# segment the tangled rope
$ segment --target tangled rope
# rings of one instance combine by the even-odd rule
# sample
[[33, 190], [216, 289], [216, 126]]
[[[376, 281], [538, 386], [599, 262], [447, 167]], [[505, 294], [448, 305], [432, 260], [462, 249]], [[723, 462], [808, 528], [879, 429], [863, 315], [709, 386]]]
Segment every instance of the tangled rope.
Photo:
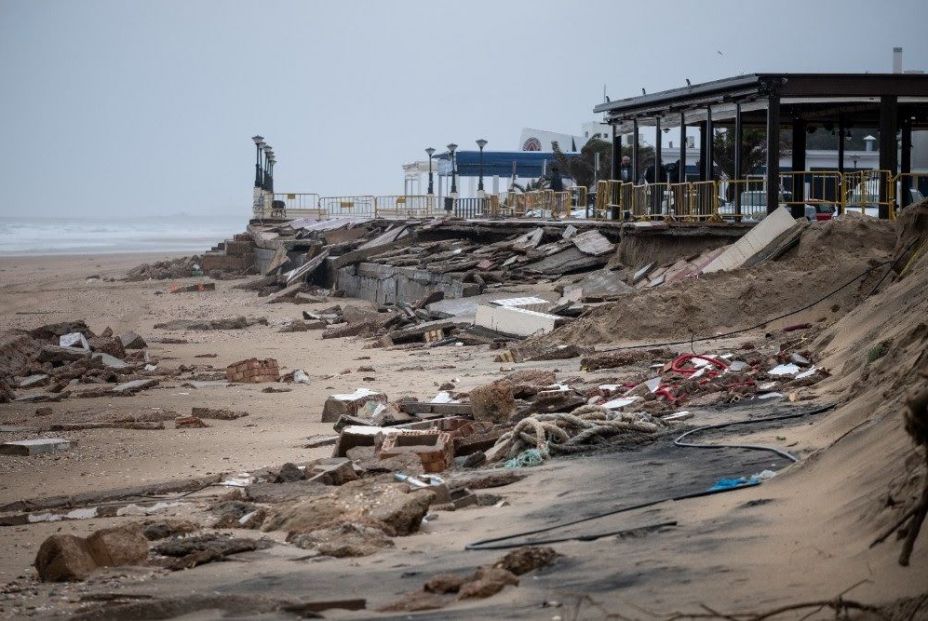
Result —
[[586, 450], [590, 445], [606, 443], [608, 437], [623, 433], [654, 434], [666, 424], [646, 414], [637, 414], [614, 412], [597, 405], [584, 405], [569, 413], [539, 414], [520, 420], [512, 430], [501, 436], [494, 447], [500, 458], [514, 458], [527, 449], [537, 449], [543, 457], [555, 454], [564, 454]]

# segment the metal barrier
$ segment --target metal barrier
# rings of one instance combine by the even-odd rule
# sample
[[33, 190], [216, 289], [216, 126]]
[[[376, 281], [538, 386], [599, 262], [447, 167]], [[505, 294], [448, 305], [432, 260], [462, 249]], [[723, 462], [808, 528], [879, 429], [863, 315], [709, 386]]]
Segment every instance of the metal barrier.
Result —
[[898, 209], [903, 209], [909, 205], [918, 203], [924, 200], [928, 193], [928, 173], [901, 173], [894, 178], [893, 185]]
[[643, 219], [662, 218], [670, 215], [670, 209], [672, 198], [669, 182], [647, 184], [631, 186], [631, 200], [629, 206], [631, 217], [635, 219]]
[[842, 201], [843, 205], [842, 213], [855, 212], [874, 217], [895, 219], [895, 181], [887, 170], [864, 170], [844, 174], [843, 179]]
[[318, 203], [319, 209], [332, 218], [347, 217], [373, 218], [376, 214], [376, 202], [374, 197], [369, 195], [362, 195], [358, 196], [342, 196], [320, 197]]
[[[254, 211], [256, 217], [313, 217], [319, 219], [344, 217], [423, 218], [451, 215], [462, 218], [485, 217], [584, 218], [609, 219], [616, 210], [623, 217], [642, 219], [721, 220], [755, 222], [767, 215], [767, 183], [763, 176], [750, 176], [744, 179], [725, 179], [714, 181], [633, 185], [616, 180], [597, 181], [595, 201], [590, 205], [587, 187], [573, 186], [563, 191], [539, 190], [522, 193], [513, 191], [483, 198], [447, 198], [442, 206], [434, 195], [343, 196], [321, 197], [314, 193], [255, 194]], [[906, 173], [893, 176], [883, 170], [865, 170], [843, 174], [831, 171], [795, 171], [781, 174], [779, 206], [814, 208], [817, 213], [856, 212], [875, 217], [895, 218], [897, 209], [923, 200], [928, 193], [928, 173]]]
[[454, 216], [467, 219], [478, 217], [485, 217], [489, 215], [489, 211], [490, 201], [485, 198], [454, 198], [452, 212]]
[[719, 187], [716, 181], [697, 182], [670, 184], [670, 190], [671, 202], [670, 215], [677, 219], [692, 220], [719, 220]]
[[833, 214], [839, 211], [842, 203], [842, 176], [839, 172], [827, 171], [795, 171], [780, 174], [780, 189], [782, 194], [781, 203], [789, 207], [800, 207], [799, 211], [804, 213], [807, 206], [813, 208], [816, 213], [822, 213]]
[[438, 215], [438, 200], [434, 195], [386, 195], [375, 197], [375, 213], [377, 218], [427, 218]]
[[741, 179], [729, 179], [718, 183], [719, 189], [718, 193], [719, 197], [718, 214], [723, 220], [744, 221], [754, 222], [764, 218], [767, 214], [767, 188], [766, 179], [761, 177]]

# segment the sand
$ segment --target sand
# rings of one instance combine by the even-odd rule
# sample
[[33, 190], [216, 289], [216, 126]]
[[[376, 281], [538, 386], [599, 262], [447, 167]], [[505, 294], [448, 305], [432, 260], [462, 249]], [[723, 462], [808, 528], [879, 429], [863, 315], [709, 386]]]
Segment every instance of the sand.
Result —
[[[564, 342], [594, 345], [636, 339], [666, 340], [710, 336], [755, 325], [767, 319], [809, 304], [890, 256], [896, 240], [895, 230], [891, 222], [852, 218], [844, 221], [810, 223], [803, 234], [798, 245], [779, 259], [753, 268], [699, 275], [698, 280], [689, 280], [626, 294], [615, 303], [597, 308], [584, 318], [557, 331], [552, 337]], [[882, 274], [878, 271], [858, 280], [826, 301], [798, 314], [770, 324], [773, 328], [810, 321], [830, 322], [844, 316], [872, 287]]]
[[[839, 402], [837, 411], [781, 427], [740, 431], [736, 441], [786, 445], [802, 459], [794, 466], [745, 452], [686, 451], [663, 444], [632, 452], [548, 461], [520, 483], [496, 490], [509, 504], [442, 514], [417, 534], [397, 540], [397, 548], [371, 557], [318, 562], [296, 561], [301, 551], [283, 545], [241, 563], [220, 563], [165, 577], [123, 580], [123, 588], [165, 597], [204, 591], [301, 595], [307, 598], [367, 596], [370, 608], [390, 602], [438, 572], [472, 569], [501, 555], [495, 552], [463, 552], [463, 544], [659, 496], [685, 479], [768, 467], [783, 468], [780, 475], [760, 487], [668, 505], [591, 525], [593, 531], [640, 525], [667, 518], [680, 522], [676, 528], [644, 537], [557, 544], [566, 561], [488, 600], [455, 605], [459, 618], [604, 618], [611, 612], [630, 618], [664, 618], [678, 611], [700, 612], [702, 603], [727, 612], [764, 609], [805, 600], [831, 598], [853, 586], [849, 598], [877, 604], [927, 591], [928, 545], [923, 534], [908, 569], [896, 565], [899, 543], [891, 541], [870, 550], [869, 541], [899, 513], [886, 500], [902, 503], [916, 492], [917, 473], [908, 467], [916, 451], [900, 427], [899, 403], [925, 361], [925, 330], [918, 327], [927, 312], [928, 258], [909, 275], [855, 310], [838, 312], [816, 342], [834, 376], [811, 391], [821, 402]], [[161, 365], [224, 365], [250, 356], [277, 358], [283, 370], [304, 368], [313, 382], [281, 394], [262, 394], [260, 385], [187, 389], [171, 381], [131, 398], [72, 400], [51, 404], [56, 421], [104, 412], [174, 411], [186, 415], [196, 405], [249, 411], [247, 418], [211, 422], [208, 429], [142, 431], [98, 430], [55, 434], [78, 440], [77, 449], [57, 456], [0, 459], [0, 502], [272, 466], [329, 455], [330, 448], [302, 449], [306, 436], [331, 433], [331, 425], [318, 422], [325, 396], [363, 386], [382, 389], [391, 397], [433, 395], [440, 383], [457, 378], [463, 391], [498, 377], [501, 368], [488, 348], [439, 347], [428, 352], [363, 349], [363, 339], [321, 340], [317, 332], [279, 334], [279, 326], [307, 307], [285, 304], [265, 305], [251, 292], [232, 289], [236, 281], [220, 281], [215, 292], [171, 295], [168, 282], [115, 283], [85, 279], [89, 275], [118, 276], [150, 256], [0, 259], [0, 331], [83, 317], [93, 329], [135, 330], [146, 338]], [[56, 531], [84, 534], [118, 520], [93, 520], [0, 528], [0, 584], [25, 575], [42, 538]], [[271, 324], [235, 331], [185, 333], [153, 330], [154, 323], [176, 318], [217, 318], [239, 315], [266, 316]], [[40, 606], [73, 610], [75, 588], [38, 585], [27, 597]], [[877, 251], [848, 251], [848, 272], [890, 252], [896, 236], [879, 229]], [[0, 405], [0, 424], [34, 423], [35, 405]], [[579, 359], [530, 364], [568, 376], [578, 374]], [[772, 271], [738, 275], [755, 288], [744, 304], [766, 304], [756, 288]], [[863, 364], [874, 342], [889, 339], [894, 345], [876, 364]], [[788, 271], [797, 272], [815, 249], [798, 248]], [[656, 327], [622, 335], [626, 339], [667, 335]], [[0, 617], [14, 616], [15, 594], [0, 602]], [[187, 338], [188, 345], [164, 345], [153, 342], [158, 336]], [[326, 613], [330, 617], [369, 618], [369, 611]], [[700, 296], [710, 296], [712, 282], [695, 287]], [[734, 411], [706, 416], [738, 417], [746, 414]], [[374, 373], [357, 373], [362, 364], [376, 368]], [[737, 318], [754, 316], [759, 306]]]

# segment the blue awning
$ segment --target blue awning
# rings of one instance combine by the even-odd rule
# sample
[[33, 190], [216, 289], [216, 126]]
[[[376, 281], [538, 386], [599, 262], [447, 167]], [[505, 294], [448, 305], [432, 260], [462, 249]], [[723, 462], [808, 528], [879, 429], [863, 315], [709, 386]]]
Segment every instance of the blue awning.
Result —
[[[537, 178], [542, 176], [545, 169], [550, 173], [550, 168], [557, 160], [552, 152], [510, 151], [483, 151], [483, 171], [484, 177], [491, 177], [497, 175], [506, 179], [513, 175], [513, 165], [517, 177], [526, 178]], [[456, 161], [457, 175], [461, 177], [477, 177], [480, 173], [480, 151], [456, 151], [455, 156]], [[434, 157], [438, 162], [438, 174], [445, 176], [450, 176], [451, 172], [449, 152], [445, 152]], [[566, 153], [566, 157], [573, 157], [577, 154]]]

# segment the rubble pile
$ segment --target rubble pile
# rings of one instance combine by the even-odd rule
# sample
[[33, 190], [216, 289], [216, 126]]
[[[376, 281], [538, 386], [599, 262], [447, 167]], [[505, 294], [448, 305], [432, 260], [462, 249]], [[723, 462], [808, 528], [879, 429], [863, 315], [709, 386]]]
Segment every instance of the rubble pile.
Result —
[[130, 270], [123, 280], [130, 282], [135, 282], [149, 280], [160, 280], [184, 278], [204, 275], [201, 265], [201, 258], [195, 255], [190, 257], [184, 257], [147, 264], [142, 264]]
[[144, 349], [129, 349], [145, 343], [134, 332], [118, 337], [108, 328], [98, 335], [91, 331], [83, 321], [45, 325], [33, 330], [7, 333], [0, 337], [0, 379], [15, 393], [8, 399], [20, 402], [59, 401], [69, 396], [82, 397], [109, 394], [116, 396], [131, 394], [158, 384], [157, 363]]
[[[579, 320], [555, 331], [548, 340], [564, 344], [587, 345], [646, 339], [663, 340], [707, 336], [752, 326], [766, 319], [810, 305], [806, 320], [833, 322], [854, 308], [873, 288], [884, 270], [875, 270], [858, 280], [852, 280], [892, 256], [896, 236], [893, 222], [849, 215], [839, 219], [796, 225], [796, 238], [774, 258], [759, 252], [764, 258], [743, 267], [726, 271], [690, 273], [686, 276], [660, 274], [660, 286], [640, 286], [648, 279], [643, 276], [636, 282], [630, 268], [623, 273], [636, 285], [612, 302], [594, 307]], [[851, 282], [819, 305], [814, 304], [825, 294], [847, 282]], [[779, 246], [775, 239], [769, 246]]]

